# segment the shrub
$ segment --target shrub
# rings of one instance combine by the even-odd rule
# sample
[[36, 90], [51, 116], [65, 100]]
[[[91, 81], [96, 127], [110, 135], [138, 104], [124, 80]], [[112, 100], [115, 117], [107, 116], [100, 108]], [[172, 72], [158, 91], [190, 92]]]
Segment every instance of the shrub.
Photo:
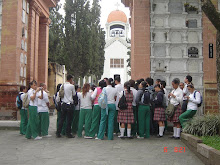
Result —
[[220, 115], [208, 114], [207, 115], [201, 116], [196, 116], [188, 122], [183, 130], [183, 132], [198, 136], [212, 136], [216, 135], [220, 133]]

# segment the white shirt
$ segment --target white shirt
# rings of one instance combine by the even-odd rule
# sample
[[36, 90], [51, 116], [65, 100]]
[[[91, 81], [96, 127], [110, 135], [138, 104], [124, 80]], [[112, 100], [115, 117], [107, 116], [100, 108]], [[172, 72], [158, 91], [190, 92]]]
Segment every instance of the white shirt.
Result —
[[79, 95], [81, 99], [80, 100], [80, 108], [83, 109], [92, 109], [92, 101], [91, 94], [92, 96], [91, 92], [87, 92], [85, 96], [83, 98], [83, 94], [81, 93], [77, 94]]
[[115, 88], [117, 92], [117, 96], [115, 104], [116, 106], [116, 110], [119, 110], [118, 105], [120, 98], [121, 97], [119, 97], [121, 92], [124, 91], [124, 88], [122, 84], [117, 84], [115, 87]]
[[76, 108], [74, 109], [79, 111], [80, 109], [80, 105], [81, 97], [81, 93], [79, 92], [77, 92], [78, 100], [78, 104], [74, 107]]
[[32, 106], [37, 106], [38, 104], [38, 99], [36, 96], [35, 98], [32, 102], [31, 97], [33, 96], [35, 92], [35, 90], [31, 88], [28, 90], [28, 98], [30, 101], [29, 105]]
[[37, 108], [38, 106], [38, 113], [41, 112], [49, 112], [49, 107], [48, 109], [47, 103], [49, 103], [49, 100], [48, 95], [44, 90], [43, 93], [43, 99], [41, 99], [37, 97], [39, 97], [41, 96], [41, 95], [41, 91], [39, 91], [38, 93], [37, 91], [36, 97], [38, 98], [38, 105]]
[[74, 97], [76, 93], [75, 90], [75, 86], [73, 85], [68, 82], [67, 82], [65, 83], [64, 84], [64, 98], [62, 98], [62, 102], [67, 103], [65, 104], [69, 104], [72, 103], [73, 105], [73, 95]]
[[108, 104], [115, 104], [115, 97], [117, 96], [117, 92], [116, 88], [114, 88], [110, 85], [109, 85], [106, 87], [107, 99]]
[[178, 88], [173, 90], [171, 93], [173, 93], [176, 97], [175, 98], [173, 97], [168, 98], [170, 99], [170, 103], [176, 106], [177, 105], [182, 104], [183, 96], [183, 92], [178, 86]]
[[133, 99], [132, 106], [136, 106], [136, 102], [135, 99], [136, 101], [137, 90], [135, 88], [131, 87], [130, 89], [132, 90], [133, 94]]
[[[198, 108], [198, 106], [197, 105], [201, 103], [201, 95], [198, 91], [194, 91], [193, 93], [189, 95], [189, 98], [187, 106], [187, 110], [197, 110]], [[196, 92], [195, 96], [194, 98], [194, 94]]]
[[189, 96], [189, 94], [190, 94], [188, 90], [187, 85], [188, 84], [184, 83], [183, 93], [183, 100], [187, 100], [184, 96]]

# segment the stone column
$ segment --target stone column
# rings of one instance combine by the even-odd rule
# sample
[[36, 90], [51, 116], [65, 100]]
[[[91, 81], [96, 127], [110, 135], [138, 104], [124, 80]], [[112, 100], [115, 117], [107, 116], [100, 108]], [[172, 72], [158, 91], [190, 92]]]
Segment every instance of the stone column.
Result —
[[44, 83], [47, 84], [48, 82], [48, 56], [49, 38], [49, 29], [50, 19], [48, 18], [40, 18], [39, 35], [39, 51], [38, 62], [39, 60], [38, 67], [38, 80], [40, 83]]

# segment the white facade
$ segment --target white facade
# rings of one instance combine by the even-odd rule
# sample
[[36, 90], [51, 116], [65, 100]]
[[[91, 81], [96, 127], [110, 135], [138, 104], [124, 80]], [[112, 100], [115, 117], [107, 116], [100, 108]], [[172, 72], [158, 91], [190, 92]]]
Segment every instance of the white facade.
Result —
[[130, 43], [128, 42], [129, 22], [125, 23], [120, 21], [113, 21], [115, 22], [110, 22], [106, 24], [106, 37], [105, 54], [104, 71], [102, 77], [102, 79], [106, 77], [109, 78], [113, 78], [114, 80], [114, 75], [120, 75], [121, 79], [121, 83], [123, 83], [127, 81], [131, 78], [128, 74], [129, 69], [131, 68], [127, 67], [128, 63], [127, 61], [129, 57], [127, 54], [129, 50], [130, 47]]
[[[202, 22], [202, 17], [201, 6], [200, 1], [196, 0], [151, 0], [151, 15], [150, 13], [151, 21], [151, 77], [155, 79], [159, 78], [166, 81], [168, 89], [171, 89], [171, 83], [174, 78], [178, 78], [182, 81], [184, 81], [185, 76], [189, 74], [193, 77], [193, 82], [198, 90], [203, 91], [203, 53]], [[186, 12], [184, 5], [187, 3], [189, 3], [189, 5], [194, 6], [199, 10], [195, 12]]]

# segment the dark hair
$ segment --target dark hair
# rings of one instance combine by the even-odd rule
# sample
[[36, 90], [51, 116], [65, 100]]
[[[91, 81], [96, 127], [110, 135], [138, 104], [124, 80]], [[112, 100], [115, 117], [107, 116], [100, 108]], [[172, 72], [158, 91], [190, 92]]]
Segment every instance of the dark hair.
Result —
[[124, 83], [124, 86], [128, 91], [129, 94], [131, 92], [130, 87], [131, 87], [129, 81], [128, 81]]
[[154, 87], [154, 88], [159, 87], [161, 90], [161, 85], [160, 84], [156, 84]]
[[178, 85], [180, 84], [180, 79], [178, 78], [174, 78], [172, 82], [175, 84], [179, 84]]
[[89, 93], [90, 88], [90, 84], [86, 83], [85, 83], [82, 89], [82, 93], [83, 97], [83, 99], [88, 91]]
[[194, 85], [191, 83], [187, 85], [187, 87], [194, 88]]
[[141, 82], [144, 81], [144, 78], [141, 78], [140, 80]]
[[151, 86], [154, 84], [154, 80], [152, 78], [148, 77], [148, 79], [147, 77], [145, 81]]
[[72, 75], [68, 75], [67, 78], [68, 81], [72, 79], [74, 77]]
[[102, 79], [99, 83], [99, 88], [100, 86], [102, 90], [105, 86], [106, 88], [106, 82], [103, 80]]
[[112, 85], [114, 87], [113, 79], [111, 78], [109, 78], [107, 82], [109, 84], [107, 85]]
[[42, 87], [46, 85], [44, 83], [40, 83], [40, 87]]
[[63, 84], [58, 84], [57, 87], [57, 92], [59, 92], [60, 88], [62, 85]]
[[29, 83], [31, 87], [34, 83], [35, 84], [38, 85], [36, 84], [38, 83], [34, 80]]
[[142, 81], [141, 84], [143, 87], [144, 88], [148, 87], [147, 86], [147, 83], [144, 81]]
[[165, 81], [161, 81], [160, 85], [161, 83], [161, 87], [162, 85], [164, 89], [166, 86], [166, 82]]
[[77, 90], [79, 87], [80, 86], [76, 84], [75, 87], [75, 91], [77, 91]]
[[102, 79], [108, 81], [108, 78], [107, 78]]
[[157, 82], [161, 83], [161, 79], [156, 79]]
[[187, 75], [186, 78], [189, 82], [192, 82], [192, 77], [189, 75]]
[[20, 92], [23, 92], [24, 90], [24, 89], [28, 88], [25, 86], [20, 86]]
[[129, 80], [130, 85], [131, 87], [135, 87], [135, 81], [131, 79], [132, 80]]
[[120, 76], [116, 76], [114, 80], [115, 81], [121, 82], [121, 80]]

